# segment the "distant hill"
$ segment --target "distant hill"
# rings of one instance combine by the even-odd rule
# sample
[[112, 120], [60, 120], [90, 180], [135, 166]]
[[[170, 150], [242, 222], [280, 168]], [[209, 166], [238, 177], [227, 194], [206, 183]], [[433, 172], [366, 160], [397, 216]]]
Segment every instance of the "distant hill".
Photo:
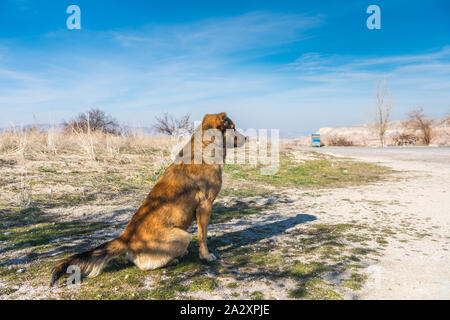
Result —
[[[374, 129], [373, 124], [361, 124], [359, 125], [340, 127], [321, 127], [316, 133], [321, 134], [321, 140], [326, 143], [330, 138], [338, 138], [342, 137], [356, 145], [361, 146], [378, 146], [379, 142], [378, 137]], [[450, 146], [450, 123], [446, 123], [441, 119], [432, 119], [433, 133], [433, 137], [430, 145], [439, 146]], [[386, 134], [386, 145], [394, 145], [393, 137], [396, 137], [405, 132], [405, 120], [398, 120], [389, 122]], [[290, 142], [291, 144], [309, 146], [311, 145], [311, 136], [309, 135], [306, 137], [293, 138]], [[414, 133], [419, 136], [419, 131]]]
[[[321, 128], [317, 131], [324, 140], [328, 137], [343, 137], [351, 141], [356, 145], [371, 146], [377, 146], [379, 143], [377, 135], [375, 130], [373, 124], [363, 124], [359, 125], [344, 127], [325, 127]], [[448, 123], [444, 123], [443, 119], [432, 119], [433, 134], [432, 145], [446, 146], [450, 146], [450, 126]], [[396, 137], [405, 132], [405, 120], [397, 120], [389, 122], [386, 134], [386, 142], [388, 145], [393, 144], [393, 138]], [[415, 132], [416, 136], [421, 134], [419, 132]]]

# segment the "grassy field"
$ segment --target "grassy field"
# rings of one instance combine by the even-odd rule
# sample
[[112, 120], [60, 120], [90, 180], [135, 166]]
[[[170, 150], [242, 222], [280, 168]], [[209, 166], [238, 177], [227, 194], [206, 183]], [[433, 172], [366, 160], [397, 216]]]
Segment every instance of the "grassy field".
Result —
[[[101, 243], [118, 235], [160, 175], [170, 163], [170, 150], [177, 140], [149, 138], [138, 135], [129, 137], [77, 134], [66, 136], [51, 131], [47, 132], [15, 130], [0, 136], [0, 298], [109, 299], [167, 299], [186, 298], [201, 299], [211, 297], [253, 299], [291, 298], [296, 299], [342, 299], [343, 295], [360, 289], [366, 278], [360, 271], [370, 261], [376, 260], [385, 238], [390, 230], [379, 230], [361, 220], [348, 223], [324, 223], [306, 212], [296, 197], [320, 197], [320, 190], [348, 187], [379, 182], [389, 177], [392, 171], [386, 167], [286, 148], [282, 149], [278, 173], [270, 176], [259, 175], [260, 167], [251, 165], [225, 165], [223, 188], [213, 208], [208, 246], [220, 258], [211, 264], [199, 260], [195, 235], [189, 248], [189, 254], [177, 264], [156, 271], [142, 272], [123, 257], [113, 260], [99, 277], [84, 280], [81, 286], [68, 288], [62, 283], [60, 287], [48, 290], [50, 268], [58, 259]], [[195, 234], [195, 225], [191, 231]]]

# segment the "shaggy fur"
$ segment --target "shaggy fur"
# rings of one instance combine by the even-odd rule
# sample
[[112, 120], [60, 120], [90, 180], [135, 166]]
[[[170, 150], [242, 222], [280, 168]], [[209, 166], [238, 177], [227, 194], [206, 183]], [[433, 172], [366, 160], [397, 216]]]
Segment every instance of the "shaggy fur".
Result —
[[[205, 161], [202, 153], [199, 160], [195, 150], [199, 144], [194, 143], [200, 134], [200, 147], [202, 151], [211, 144], [221, 142], [215, 138], [209, 140], [201, 138], [207, 129], [214, 129], [223, 140], [220, 146], [220, 158], [225, 159], [227, 147], [241, 147], [245, 142], [246, 138], [235, 130], [235, 126], [225, 113], [205, 115], [200, 128], [195, 132], [187, 146], [180, 152], [176, 161], [162, 175], [130, 221], [122, 234], [117, 238], [88, 251], [71, 256], [57, 263], [53, 269], [50, 283], [51, 287], [60, 277], [66, 275], [67, 269], [71, 264], [79, 267], [83, 276], [92, 277], [98, 275], [110, 259], [123, 253], [142, 270], [152, 270], [166, 265], [185, 252], [191, 239], [191, 235], [186, 230], [196, 218], [198, 226], [199, 257], [208, 261], [216, 260], [215, 256], [209, 252], [206, 243], [208, 226], [212, 205], [221, 188], [222, 180], [222, 164]], [[226, 138], [231, 132], [234, 136], [232, 143]]]

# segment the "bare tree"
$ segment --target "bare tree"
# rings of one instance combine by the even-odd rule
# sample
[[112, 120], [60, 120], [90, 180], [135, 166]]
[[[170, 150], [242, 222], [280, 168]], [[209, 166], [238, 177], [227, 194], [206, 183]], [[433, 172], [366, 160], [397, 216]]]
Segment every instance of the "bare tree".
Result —
[[374, 129], [376, 132], [381, 146], [384, 146], [385, 142], [385, 136], [388, 126], [390, 116], [392, 107], [391, 101], [389, 95], [386, 78], [385, 76], [382, 82], [377, 83], [375, 99], [375, 114], [374, 118], [375, 122], [374, 125]]
[[429, 145], [431, 141], [433, 132], [432, 127], [432, 121], [426, 118], [429, 118], [424, 114], [423, 107], [418, 108], [410, 111], [407, 115], [406, 127], [411, 130], [419, 131], [421, 135], [420, 137], [422, 141], [425, 145]]
[[92, 109], [80, 114], [75, 118], [63, 124], [66, 131], [70, 131], [74, 129], [79, 131], [86, 132], [89, 130], [92, 131], [101, 131], [105, 133], [109, 133], [116, 134], [120, 133], [120, 126], [117, 120], [108, 115], [103, 111], [99, 109]]
[[192, 121], [190, 119], [190, 115], [186, 114], [179, 119], [177, 119], [171, 115], [166, 112], [162, 117], [156, 117], [156, 122], [152, 127], [159, 133], [166, 134], [171, 136], [185, 132], [185, 133], [192, 134], [194, 130]]

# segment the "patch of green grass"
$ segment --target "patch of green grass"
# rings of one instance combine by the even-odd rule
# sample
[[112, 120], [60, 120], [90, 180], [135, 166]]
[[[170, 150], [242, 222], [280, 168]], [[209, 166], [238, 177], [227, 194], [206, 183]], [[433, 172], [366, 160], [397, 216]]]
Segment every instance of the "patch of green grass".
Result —
[[155, 173], [155, 174], [150, 177], [149, 176], [149, 181], [154, 182], [156, 182], [159, 178], [165, 171], [168, 167], [168, 165], [164, 165], [166, 166], [161, 166]]
[[367, 276], [360, 274], [356, 273], [352, 273], [350, 279], [344, 281], [343, 284], [344, 286], [353, 290], [361, 290], [363, 284], [367, 278]]
[[380, 237], [377, 237], [376, 240], [377, 243], [382, 245], [386, 245], [388, 244], [388, 240], [387, 242], [384, 238]]
[[386, 167], [371, 163], [359, 162], [347, 160], [335, 159], [329, 159], [307, 160], [302, 164], [295, 163], [286, 153], [280, 155], [280, 165], [277, 173], [273, 175], [260, 175], [261, 166], [241, 165], [236, 164], [230, 165], [225, 165], [225, 172], [229, 174], [236, 179], [258, 182], [273, 185], [287, 185], [317, 187], [344, 187], [350, 185], [356, 185], [378, 181], [388, 173], [393, 171]]
[[203, 270], [204, 266], [198, 257], [191, 253], [190, 252], [189, 256], [183, 257], [179, 263], [166, 267], [166, 270], [169, 275], [174, 275], [182, 273], [192, 274], [193, 273], [198, 272]]
[[214, 291], [214, 289], [218, 287], [219, 283], [219, 281], [215, 279], [204, 276], [198, 276], [190, 280], [192, 281], [188, 286], [188, 291], [203, 291], [210, 292]]
[[23, 269], [18, 266], [16, 267], [12, 267], [4, 266], [0, 267], [0, 277], [5, 285], [12, 285], [16, 286], [25, 283], [33, 287], [37, 285], [48, 285], [50, 274], [51, 267], [53, 266], [53, 262], [49, 261], [40, 261], [29, 264], [24, 272], [18, 272], [19, 269]]
[[[33, 207], [25, 208], [12, 207], [4, 210], [0, 210], [0, 224], [2, 233], [8, 232], [8, 229], [18, 227], [23, 227], [28, 225], [40, 223], [47, 222], [51, 220], [50, 216], [45, 214], [40, 208]], [[1, 238], [1, 232], [0, 235]]]
[[47, 193], [43, 194], [33, 194], [31, 200], [32, 203], [39, 207], [47, 208], [52, 207], [64, 207], [80, 205], [87, 204], [96, 200], [98, 195], [98, 194], [93, 192], [89, 193], [77, 192], [62, 192], [50, 194]]
[[427, 237], [431, 237], [432, 235], [432, 234], [424, 232], [416, 232], [415, 234], [418, 239], [421, 239]]
[[47, 173], [60, 174], [57, 170], [49, 168], [45, 168], [41, 167], [43, 168], [39, 168], [39, 172], [43, 173]]
[[338, 293], [331, 289], [329, 284], [325, 283], [322, 279], [315, 279], [313, 280], [308, 280], [301, 283], [298, 288], [294, 289], [289, 292], [289, 297], [297, 299], [304, 299], [327, 300], [341, 300], [342, 296]]
[[279, 254], [257, 251], [258, 252], [253, 251], [249, 246], [236, 248], [230, 256], [224, 259], [228, 262], [237, 265], [241, 265], [261, 267], [273, 267], [278, 265], [283, 262], [283, 255]]
[[258, 291], [254, 291], [251, 295], [251, 300], [264, 300], [264, 294], [262, 292]]
[[291, 275], [297, 278], [307, 278], [314, 277], [323, 272], [328, 270], [329, 268], [325, 263], [315, 262], [306, 263], [300, 262], [296, 262], [295, 264], [290, 267], [290, 269]]
[[346, 240], [347, 240], [351, 242], [363, 242], [367, 240], [367, 237], [363, 236], [364, 235], [350, 233], [346, 235]]
[[[177, 295], [179, 293], [187, 292], [188, 291], [188, 287], [184, 285], [172, 281], [164, 280], [166, 281], [161, 281], [158, 287], [150, 292], [150, 298], [158, 300], [170, 300], [174, 299]], [[180, 280], [175, 280], [178, 281]]]
[[300, 195], [305, 196], [307, 196], [315, 198], [323, 196], [321, 194], [317, 193], [316, 193], [305, 192]]
[[0, 296], [5, 295], [9, 295], [17, 291], [17, 289], [5, 287], [1, 288], [0, 289]]
[[313, 252], [319, 255], [320, 255], [321, 258], [330, 259], [340, 255], [341, 251], [339, 248], [340, 247], [343, 245], [330, 246], [332, 245], [325, 245], [316, 247]]
[[268, 266], [277, 264], [283, 262], [283, 258], [282, 255], [278, 254], [271, 253], [265, 252], [252, 252], [248, 254], [249, 261], [255, 264]]
[[18, 268], [14, 267], [10, 267], [5, 266], [1, 267], [0, 268], [0, 278], [5, 280], [9, 280], [14, 279], [17, 273]]
[[301, 286], [293, 290], [290, 290], [289, 293], [289, 297], [291, 298], [298, 299], [305, 298], [308, 296], [308, 292], [305, 287], [306, 286]]
[[61, 297], [68, 299], [85, 299], [89, 300], [96, 299], [149, 299], [158, 294], [158, 292], [143, 288], [143, 281], [149, 272], [143, 272], [132, 263], [127, 260], [124, 256], [112, 260], [99, 276], [92, 278], [85, 278], [80, 286], [75, 286], [72, 288], [66, 288]]
[[357, 264], [351, 264], [347, 265], [348, 268], [353, 269], [361, 269], [362, 267], [361, 265]]
[[351, 248], [351, 253], [353, 253], [355, 255], [361, 255], [363, 256], [376, 253], [376, 250], [362, 247]]

